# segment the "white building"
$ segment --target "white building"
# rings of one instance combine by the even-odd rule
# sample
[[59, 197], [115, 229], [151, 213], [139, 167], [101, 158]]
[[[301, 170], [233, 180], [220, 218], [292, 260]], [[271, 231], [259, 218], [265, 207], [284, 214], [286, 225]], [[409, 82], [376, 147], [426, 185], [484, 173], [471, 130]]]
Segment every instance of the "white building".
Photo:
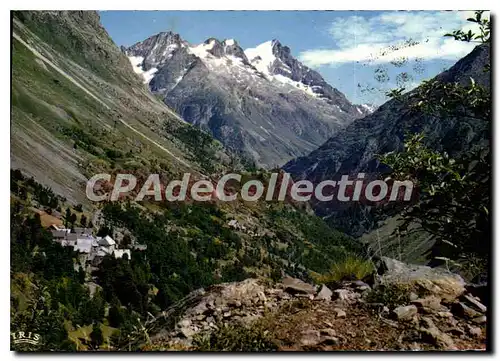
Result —
[[104, 237], [99, 239], [98, 240], [99, 246], [104, 247], [110, 251], [112, 252], [116, 247], [116, 242], [108, 235]]

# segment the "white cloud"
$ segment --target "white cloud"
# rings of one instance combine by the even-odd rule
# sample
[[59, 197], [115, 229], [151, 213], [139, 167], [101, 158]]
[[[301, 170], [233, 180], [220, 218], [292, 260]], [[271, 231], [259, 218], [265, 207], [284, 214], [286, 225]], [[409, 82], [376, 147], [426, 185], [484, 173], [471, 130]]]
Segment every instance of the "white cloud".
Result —
[[455, 41], [451, 38], [443, 38], [444, 34], [457, 29], [474, 30], [475, 25], [467, 22], [466, 19], [475, 15], [472, 11], [392, 11], [373, 16], [351, 16], [337, 19], [330, 25], [329, 32], [338, 47], [331, 49], [313, 49], [302, 52], [299, 57], [301, 61], [312, 67], [318, 67], [324, 65], [337, 65], [354, 62], [388, 63], [403, 58], [411, 59], [420, 58], [427, 60], [439, 59], [456, 60], [471, 51], [475, 44]]

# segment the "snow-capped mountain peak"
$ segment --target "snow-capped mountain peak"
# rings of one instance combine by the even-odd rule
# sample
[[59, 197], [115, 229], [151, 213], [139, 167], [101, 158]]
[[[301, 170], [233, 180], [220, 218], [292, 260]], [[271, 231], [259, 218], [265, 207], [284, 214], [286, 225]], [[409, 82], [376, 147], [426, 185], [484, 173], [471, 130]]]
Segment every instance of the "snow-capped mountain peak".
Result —
[[254, 48], [250, 48], [245, 50], [244, 52], [251, 64], [260, 72], [268, 78], [272, 78], [272, 67], [276, 59], [276, 58], [273, 52], [274, 41], [268, 41], [261, 44]]
[[[189, 70], [189, 63], [198, 58], [209, 69], [216, 72], [224, 77], [233, 76], [240, 82], [250, 81], [259, 77], [276, 85], [285, 93], [295, 92], [299, 91], [315, 98], [323, 100], [337, 108], [339, 112], [355, 113], [362, 117], [372, 112], [371, 106], [352, 105], [344, 95], [325, 81], [320, 74], [304, 65], [293, 56], [289, 47], [282, 45], [279, 40], [275, 39], [267, 41], [255, 47], [243, 50], [235, 39], [226, 39], [222, 42], [212, 37], [197, 45], [190, 44], [181, 39], [179, 35], [171, 32], [163, 32], [151, 37], [124, 50], [129, 57], [135, 72], [142, 75], [145, 83], [149, 83], [159, 69], [166, 64], [170, 67], [177, 63], [178, 68], [169, 71], [171, 75], [177, 73], [176, 77], [170, 82], [173, 87], [177, 86], [182, 78]], [[155, 90], [166, 89], [155, 84], [165, 82], [161, 81], [150, 84]], [[179, 59], [172, 62], [174, 55]]]
[[364, 109], [349, 102], [344, 95], [325, 81], [320, 74], [309, 68], [293, 57], [290, 49], [274, 39], [244, 51], [234, 39], [219, 40], [212, 37], [200, 44], [191, 44], [172, 33], [161, 33], [123, 50], [130, 59], [134, 71], [143, 76], [151, 91], [162, 97], [165, 103], [174, 109], [187, 121], [211, 132], [223, 143], [230, 148], [240, 151], [260, 164], [272, 166], [280, 165], [291, 158], [308, 153], [324, 142], [334, 132], [357, 118], [364, 117]]
[[367, 104], [359, 104], [355, 105], [356, 107], [357, 112], [361, 115], [365, 116], [370, 114], [374, 112], [378, 107], [374, 105], [366, 103]]
[[188, 48], [188, 52], [200, 58], [200, 59], [204, 59], [214, 55], [213, 52], [212, 54], [214, 48], [217, 44], [217, 40], [215, 39], [209, 39], [206, 41], [198, 45], [194, 46]]

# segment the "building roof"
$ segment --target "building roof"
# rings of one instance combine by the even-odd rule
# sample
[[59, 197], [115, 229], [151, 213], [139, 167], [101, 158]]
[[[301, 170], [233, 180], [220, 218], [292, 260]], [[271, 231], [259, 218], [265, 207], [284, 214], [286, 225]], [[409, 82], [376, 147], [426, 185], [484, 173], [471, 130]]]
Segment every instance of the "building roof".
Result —
[[116, 244], [116, 242], [108, 235], [103, 238], [99, 240], [99, 245], [104, 246], [111, 246]]
[[72, 247], [76, 245], [76, 240], [62, 240], [61, 242], [61, 246], [66, 247], [66, 246], [70, 246]]
[[108, 248], [106, 247], [108, 246], [99, 246], [98, 248], [98, 252], [100, 252], [106, 254], [111, 254], [113, 251]]
[[98, 250], [97, 254], [96, 255], [96, 256], [103, 257], [107, 255], [107, 252], [106, 252], [102, 250]]
[[90, 238], [86, 238], [82, 239], [78, 239], [75, 246], [74, 247], [74, 251], [77, 251], [81, 253], [89, 253], [91, 252], [92, 244], [92, 239]]
[[92, 229], [88, 228], [80, 227], [76, 227], [72, 229], [75, 231], [73, 232], [79, 235], [85, 234], [86, 235], [91, 235], [92, 233]]
[[68, 233], [66, 237], [66, 240], [71, 241], [76, 241], [78, 237], [79, 236], [75, 233]]
[[51, 231], [53, 238], [62, 238], [64, 239], [66, 237], [67, 233], [65, 230], [53, 230]]

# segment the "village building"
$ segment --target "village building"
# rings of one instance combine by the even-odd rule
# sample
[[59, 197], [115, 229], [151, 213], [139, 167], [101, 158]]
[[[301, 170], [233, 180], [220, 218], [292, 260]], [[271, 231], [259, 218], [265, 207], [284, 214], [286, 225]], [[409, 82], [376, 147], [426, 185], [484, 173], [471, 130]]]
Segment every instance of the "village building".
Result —
[[51, 232], [54, 240], [60, 243], [61, 241], [66, 239], [67, 235], [71, 232], [71, 230], [63, 227], [61, 227], [55, 224], [51, 224], [48, 228]]
[[117, 249], [113, 251], [113, 254], [115, 258], [120, 258], [120, 259], [124, 257], [124, 255], [128, 255], [127, 256], [129, 260], [131, 257], [131, 250], [129, 249]]
[[99, 246], [100, 246], [106, 249], [110, 254], [114, 250], [116, 246], [116, 242], [108, 235], [98, 240]]
[[[95, 237], [92, 233], [92, 229], [88, 228], [78, 227], [71, 229], [60, 227], [56, 225], [51, 225], [48, 229], [51, 231], [54, 241], [65, 247], [72, 247], [74, 251], [78, 253], [78, 261], [74, 269], [90, 267], [97, 267], [105, 256], [111, 256], [117, 259], [124, 258], [126, 254], [127, 259], [131, 259], [131, 249], [119, 249], [117, 243], [111, 236], [107, 235], [103, 237]], [[143, 251], [147, 249], [146, 245], [141, 245], [137, 244], [131, 246], [134, 250]]]
[[78, 235], [92, 235], [93, 232], [91, 228], [75, 227], [74, 226], [72, 234], [73, 233], [74, 233]]

